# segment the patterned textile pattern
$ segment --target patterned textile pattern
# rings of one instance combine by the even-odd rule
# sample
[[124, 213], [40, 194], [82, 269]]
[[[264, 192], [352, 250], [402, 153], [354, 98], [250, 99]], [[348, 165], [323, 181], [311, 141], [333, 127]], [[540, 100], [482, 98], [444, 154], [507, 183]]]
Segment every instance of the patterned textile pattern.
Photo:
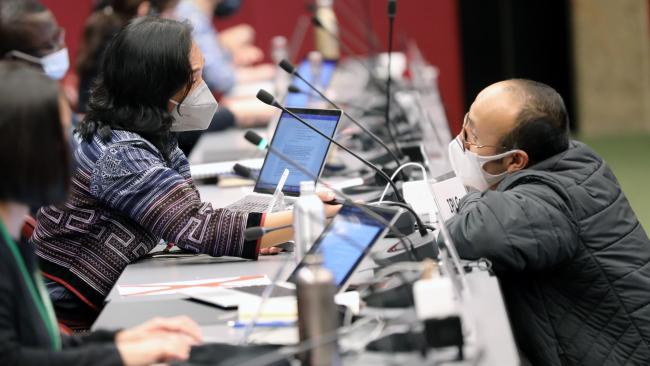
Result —
[[213, 209], [209, 203], [201, 202], [199, 194], [191, 179], [187, 159], [177, 147], [167, 162], [155, 147], [137, 134], [124, 131], [114, 131], [110, 143], [105, 143], [97, 136], [89, 143], [81, 142], [75, 152], [76, 164], [69, 197], [65, 203], [42, 208], [37, 214], [37, 226], [32, 237], [32, 241], [44, 272], [61, 279], [71, 285], [91, 302], [99, 307], [125, 267], [147, 253], [162, 240], [172, 242], [184, 249], [216, 256], [227, 255], [256, 259], [258, 251], [257, 243], [244, 241], [243, 232], [247, 226], [259, 226], [262, 214], [235, 212], [223, 209]]

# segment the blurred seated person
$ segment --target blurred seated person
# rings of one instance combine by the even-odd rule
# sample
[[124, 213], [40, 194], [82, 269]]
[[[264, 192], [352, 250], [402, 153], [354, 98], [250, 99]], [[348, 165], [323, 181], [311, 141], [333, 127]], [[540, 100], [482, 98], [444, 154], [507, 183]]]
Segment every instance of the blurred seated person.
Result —
[[240, 25], [218, 33], [213, 24], [213, 18], [229, 16], [238, 10], [241, 4], [240, 0], [181, 0], [176, 9], [176, 17], [181, 20], [189, 20], [193, 26], [193, 37], [204, 56], [206, 61], [203, 77], [212, 91], [223, 96], [221, 100], [222, 104], [228, 107], [234, 114], [233, 124], [240, 127], [248, 127], [265, 124], [273, 117], [274, 109], [261, 103], [251, 103], [255, 96], [244, 99], [227, 96], [238, 84], [271, 80], [275, 75], [276, 66], [269, 64], [255, 65], [263, 59], [262, 51], [253, 45], [254, 37], [254, 30], [248, 25]]
[[149, 1], [141, 0], [112, 0], [102, 2], [86, 20], [76, 61], [76, 67], [79, 78], [79, 96], [77, 112], [82, 113], [86, 112], [92, 84], [99, 73], [99, 66], [103, 52], [111, 38], [133, 18], [149, 14], [151, 5]]
[[[69, 324], [82, 328], [92, 323], [103, 305], [105, 298], [127, 265], [141, 258], [163, 240], [193, 252], [219, 256], [224, 255], [255, 259], [262, 250], [287, 241], [294, 235], [290, 229], [276, 231], [254, 241], [246, 241], [243, 234], [247, 227], [260, 225], [272, 227], [290, 224], [293, 218], [290, 211], [265, 214], [216, 209], [209, 203], [203, 202], [191, 178], [188, 161], [177, 145], [174, 132], [205, 129], [218, 105], [202, 78], [204, 61], [199, 49], [192, 40], [190, 24], [160, 18], [144, 17], [135, 20], [118, 32], [105, 51], [101, 73], [91, 94], [88, 112], [76, 131], [82, 139], [74, 154], [76, 165], [72, 179], [73, 187], [65, 203], [43, 207], [37, 215], [37, 226], [31, 239], [39, 256], [55, 310]], [[328, 206], [329, 217], [340, 207]]]
[[20, 60], [41, 68], [49, 77], [55, 80], [61, 80], [69, 69], [69, 57], [64, 38], [65, 32], [58, 24], [52, 13], [36, 0], [1, 0], [0, 5], [0, 59], [13, 59]]
[[189, 317], [151, 320], [137, 327], [119, 331], [98, 331], [72, 336], [61, 334], [31, 246], [27, 243], [19, 241], [21, 227], [30, 206], [58, 204], [65, 200], [69, 190], [71, 154], [65, 132], [70, 126], [71, 112], [57, 84], [35, 69], [17, 61], [0, 61], [0, 158], [3, 174], [0, 186], [0, 364], [28, 366], [59, 365], [143, 365], [187, 359], [191, 345], [201, 341], [200, 329]]

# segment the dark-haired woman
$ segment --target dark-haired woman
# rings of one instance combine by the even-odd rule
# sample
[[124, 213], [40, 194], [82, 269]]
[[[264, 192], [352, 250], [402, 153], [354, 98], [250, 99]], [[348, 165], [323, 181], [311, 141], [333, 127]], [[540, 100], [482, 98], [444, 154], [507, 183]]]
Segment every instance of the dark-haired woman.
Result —
[[[218, 105], [201, 78], [203, 57], [191, 38], [191, 30], [188, 25], [173, 20], [145, 17], [136, 20], [119, 32], [107, 48], [103, 62], [103, 73], [92, 93], [88, 113], [77, 130], [83, 139], [75, 153], [76, 166], [70, 196], [65, 203], [42, 208], [37, 215], [38, 223], [32, 239], [41, 262], [57, 312], [65, 319], [80, 321], [79, 314], [85, 314], [87, 324], [94, 319], [106, 296], [126, 266], [147, 253], [162, 239], [189, 250], [216, 256], [227, 255], [255, 259], [262, 248], [286, 241], [293, 235], [290, 230], [277, 231], [257, 241], [244, 241], [243, 232], [249, 226], [279, 226], [291, 223], [291, 212], [282, 212], [269, 214], [233, 212], [226, 209], [215, 209], [208, 203], [202, 202], [190, 176], [187, 159], [177, 146], [173, 131], [205, 129]], [[334, 214], [338, 207], [329, 206], [328, 215]]]
[[144, 365], [187, 358], [192, 344], [200, 340], [200, 332], [197, 325], [187, 317], [153, 320], [135, 328], [118, 332], [99, 331], [80, 336], [61, 336], [31, 245], [18, 241], [22, 224], [30, 206], [39, 206], [64, 201], [68, 190], [70, 154], [64, 132], [69, 126], [71, 113], [59, 90], [57, 83], [47, 78], [42, 71], [21, 63], [6, 61], [0, 61], [0, 158], [4, 178], [0, 180], [0, 365], [42, 366], [49, 365]]

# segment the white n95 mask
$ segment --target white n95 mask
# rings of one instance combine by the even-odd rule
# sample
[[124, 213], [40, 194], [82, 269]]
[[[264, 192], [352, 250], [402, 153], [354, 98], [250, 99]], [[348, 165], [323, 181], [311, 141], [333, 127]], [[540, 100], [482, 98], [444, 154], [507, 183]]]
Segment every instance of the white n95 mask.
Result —
[[176, 132], [203, 130], [208, 128], [217, 109], [218, 104], [208, 87], [203, 80], [185, 99], [181, 104], [173, 100], [169, 100], [176, 105], [171, 113], [174, 119], [170, 130]]
[[467, 186], [482, 192], [486, 190], [493, 185], [501, 181], [508, 173], [507, 171], [499, 174], [491, 174], [485, 171], [483, 167], [487, 162], [498, 160], [511, 154], [517, 150], [511, 150], [500, 154], [489, 156], [481, 156], [467, 149], [463, 150], [461, 146], [462, 143], [458, 137], [451, 141], [448, 147], [449, 158], [453, 170], [458, 178]]

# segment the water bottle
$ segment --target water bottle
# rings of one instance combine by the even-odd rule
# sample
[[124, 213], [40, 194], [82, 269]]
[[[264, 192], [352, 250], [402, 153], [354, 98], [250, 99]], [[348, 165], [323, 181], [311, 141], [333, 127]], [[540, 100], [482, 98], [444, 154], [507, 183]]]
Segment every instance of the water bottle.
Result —
[[[318, 90], [325, 90], [322, 82], [323, 56], [317, 51], [312, 51], [307, 54], [307, 60], [309, 67], [309, 73], [307, 77], [310, 83]], [[309, 89], [307, 89], [307, 108], [313, 108], [322, 109], [327, 108], [327, 103], [318, 95]]]
[[[338, 60], [340, 57], [340, 53], [338, 41], [324, 30], [319, 27], [316, 27], [315, 31], [315, 44], [316, 48], [323, 56], [326, 60]], [[317, 0], [316, 3], [317, 7], [316, 11], [316, 15], [325, 28], [329, 30], [332, 33], [338, 36], [338, 25], [336, 16], [333, 9], [333, 0]]]
[[[271, 39], [271, 57], [275, 65], [277, 65], [284, 59], [289, 60], [290, 58], [289, 54], [287, 38], [283, 36], [276, 36]], [[291, 75], [281, 70], [278, 65], [278, 70], [276, 74], [274, 86], [275, 90], [275, 95], [283, 97], [287, 93], [287, 89], [291, 82]]]
[[300, 262], [311, 246], [323, 231], [325, 224], [325, 212], [324, 205], [315, 192], [315, 184], [311, 181], [304, 181], [300, 183], [300, 196], [295, 203], [293, 207], [294, 244], [294, 249], [296, 264]]
[[299, 356], [303, 365], [320, 366], [332, 366], [341, 364], [336, 334], [338, 326], [338, 317], [334, 297], [336, 291], [333, 274], [322, 266], [322, 256], [315, 254], [309, 254], [304, 261], [305, 265], [299, 271], [296, 279], [298, 311], [298, 326], [300, 342], [309, 342], [311, 347]]

